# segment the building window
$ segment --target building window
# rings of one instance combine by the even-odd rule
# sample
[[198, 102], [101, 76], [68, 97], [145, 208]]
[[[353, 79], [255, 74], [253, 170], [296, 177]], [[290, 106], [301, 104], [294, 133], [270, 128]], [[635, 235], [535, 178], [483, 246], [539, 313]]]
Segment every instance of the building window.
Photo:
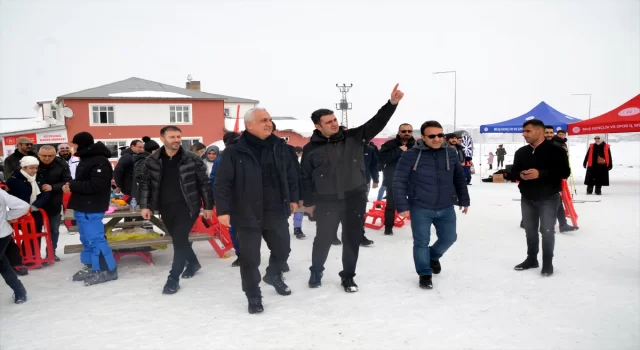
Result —
[[115, 124], [115, 116], [114, 107], [112, 106], [99, 105], [99, 106], [94, 105], [92, 108], [92, 124], [96, 125], [103, 124]]
[[170, 106], [170, 123], [190, 123], [190, 113], [189, 106]]
[[191, 146], [199, 142], [201, 142], [200, 138], [187, 139], [183, 138], [181, 141], [181, 146], [187, 150], [190, 150]]
[[224, 108], [224, 116], [225, 118], [229, 118], [230, 116], [230, 110], [228, 108]]
[[52, 109], [51, 112], [51, 118], [56, 119], [57, 119], [57, 114], [56, 110]]
[[111, 140], [105, 141], [107, 140], [103, 141], [102, 141], [105, 145], [109, 149], [111, 153], [111, 157], [109, 158], [119, 158], [120, 156], [120, 149], [121, 147], [125, 147], [129, 146], [127, 140]]

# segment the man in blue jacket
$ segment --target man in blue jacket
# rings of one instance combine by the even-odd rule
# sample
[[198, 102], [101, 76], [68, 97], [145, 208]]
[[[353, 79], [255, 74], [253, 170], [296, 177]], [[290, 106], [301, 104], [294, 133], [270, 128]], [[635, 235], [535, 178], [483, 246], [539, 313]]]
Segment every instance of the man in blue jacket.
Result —
[[[403, 153], [397, 165], [392, 183], [392, 191], [399, 215], [405, 217], [410, 215], [414, 241], [413, 250], [415, 268], [419, 276], [419, 286], [428, 289], [433, 288], [432, 273], [438, 274], [441, 270], [440, 259], [456, 240], [456, 214], [454, 208], [454, 193], [457, 194], [462, 213], [466, 214], [471, 203], [462, 167], [454, 151], [446, 144], [442, 127], [437, 121], [428, 121], [421, 125], [421, 139], [417, 141], [416, 145]], [[435, 226], [438, 239], [433, 246], [429, 247], [431, 224]]]

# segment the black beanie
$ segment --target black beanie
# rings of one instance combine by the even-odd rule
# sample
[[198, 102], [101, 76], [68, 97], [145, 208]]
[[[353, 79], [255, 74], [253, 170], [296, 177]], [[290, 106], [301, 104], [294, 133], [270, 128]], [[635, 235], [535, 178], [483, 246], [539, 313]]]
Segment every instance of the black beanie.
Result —
[[151, 137], [145, 136], [141, 139], [144, 143], [144, 151], [150, 153], [160, 148], [159, 144], [155, 141], [150, 138]]
[[94, 144], [94, 139], [92, 135], [90, 133], [86, 132], [80, 132], [73, 137], [72, 142], [73, 143], [77, 145], [78, 150], [86, 148]]

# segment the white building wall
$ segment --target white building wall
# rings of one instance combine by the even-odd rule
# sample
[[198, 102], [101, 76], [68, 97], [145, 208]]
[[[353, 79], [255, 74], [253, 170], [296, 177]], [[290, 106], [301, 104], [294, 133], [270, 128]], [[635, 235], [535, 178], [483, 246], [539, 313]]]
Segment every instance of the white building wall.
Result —
[[234, 120], [236, 119], [238, 108], [239, 105], [240, 107], [240, 111], [239, 115], [241, 120], [242, 120], [245, 113], [247, 111], [252, 108], [258, 107], [258, 103], [225, 103], [224, 105], [225, 113], [225, 117], [227, 117], [227, 110], [228, 112], [228, 117], [233, 119]]
[[[158, 104], [122, 104], [116, 103], [108, 104], [104, 103], [96, 104], [89, 104], [89, 117], [91, 126], [109, 125], [124, 126], [157, 125], [166, 125], [170, 124], [175, 125], [192, 125], [194, 116], [193, 107], [191, 103], [179, 103]], [[114, 124], [93, 124], [93, 106], [114, 106]], [[182, 123], [170, 122], [170, 106], [189, 106], [189, 123]]]

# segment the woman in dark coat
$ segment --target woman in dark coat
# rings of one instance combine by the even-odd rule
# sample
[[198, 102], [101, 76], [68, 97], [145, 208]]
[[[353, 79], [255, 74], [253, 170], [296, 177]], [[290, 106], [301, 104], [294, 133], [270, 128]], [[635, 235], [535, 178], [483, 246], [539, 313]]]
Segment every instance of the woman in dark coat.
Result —
[[612, 168], [612, 158], [609, 145], [602, 141], [599, 136], [594, 137], [595, 143], [590, 145], [583, 163], [583, 167], [587, 169], [584, 184], [587, 185], [587, 195], [593, 194], [594, 186], [596, 195], [601, 195], [601, 186], [609, 186], [609, 177], [608, 173]]
[[36, 232], [42, 232], [43, 218], [40, 209], [43, 208], [49, 199], [51, 192], [51, 186], [47, 185], [43, 175], [37, 171], [39, 164], [38, 159], [32, 156], [25, 156], [20, 161], [21, 169], [16, 169], [6, 183], [8, 189], [8, 193], [30, 204], [31, 206], [31, 214], [34, 219]]

